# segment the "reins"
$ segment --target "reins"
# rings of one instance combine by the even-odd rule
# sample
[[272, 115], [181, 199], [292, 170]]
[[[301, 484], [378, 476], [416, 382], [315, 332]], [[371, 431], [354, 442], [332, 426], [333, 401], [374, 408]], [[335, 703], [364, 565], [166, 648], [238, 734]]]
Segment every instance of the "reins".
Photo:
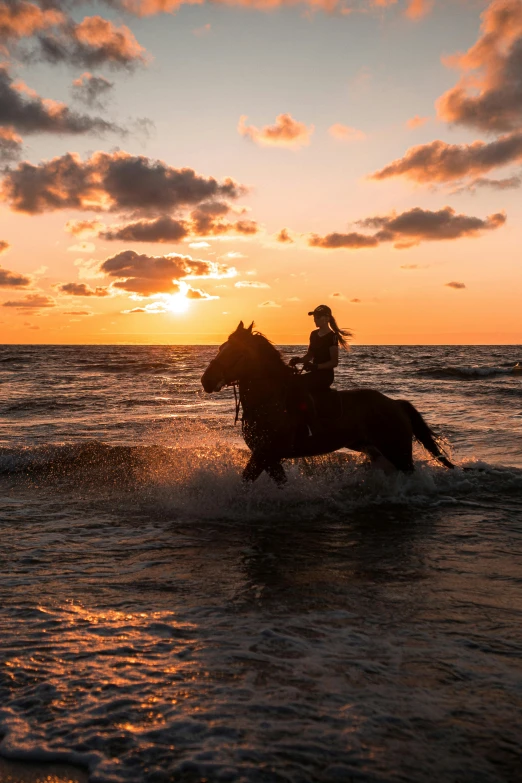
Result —
[[[240, 384], [236, 381], [226, 385], [233, 387], [235, 402], [235, 412], [234, 427], [240, 418], [240, 411], [242, 403], [241, 398], [238, 387]], [[241, 424], [243, 428], [243, 415], [241, 418]]]

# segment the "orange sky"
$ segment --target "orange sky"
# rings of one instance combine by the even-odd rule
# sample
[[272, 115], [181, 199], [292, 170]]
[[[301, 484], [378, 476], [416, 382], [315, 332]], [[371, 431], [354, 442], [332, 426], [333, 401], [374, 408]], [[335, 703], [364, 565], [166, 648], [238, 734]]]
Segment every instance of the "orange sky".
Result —
[[80, 5], [72, 15], [65, 4], [51, 11], [32, 0], [0, 1], [0, 44], [5, 52], [0, 75], [0, 343], [219, 343], [242, 319], [255, 325], [277, 343], [306, 343], [312, 324], [306, 312], [322, 302], [331, 306], [339, 323], [353, 330], [355, 343], [522, 343], [521, 286], [522, 85], [515, 61], [522, 42], [522, 0], [447, 4], [442, 2], [278, 3], [268, 14], [263, 3], [185, 4], [139, 0], [113, 5]]

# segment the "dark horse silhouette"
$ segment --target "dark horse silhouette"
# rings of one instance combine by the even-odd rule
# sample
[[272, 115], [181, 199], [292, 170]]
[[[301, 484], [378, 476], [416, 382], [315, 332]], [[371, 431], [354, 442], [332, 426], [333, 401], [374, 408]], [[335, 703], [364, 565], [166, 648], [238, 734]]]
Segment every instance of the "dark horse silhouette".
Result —
[[[298, 403], [302, 396], [298, 391], [295, 371], [285, 364], [280, 354], [265, 336], [253, 330], [253, 323], [246, 329], [242, 321], [206, 369], [201, 379], [203, 387], [207, 393], [220, 391], [226, 385], [238, 383], [239, 399], [243, 408], [243, 437], [252, 454], [243, 473], [244, 480], [255, 481], [264, 470], [278, 483], [284, 483], [286, 476], [281, 459], [322, 455], [344, 447], [367, 454], [373, 462], [387, 460], [394, 468], [406, 472], [413, 471], [412, 439], [416, 438], [437, 460], [448, 468], [454, 467], [441, 450], [432, 431], [412, 404], [405, 400], [394, 400], [373, 389], [357, 389], [323, 394], [321, 402], [321, 433], [308, 435]], [[336, 411], [328, 410], [330, 399]]]

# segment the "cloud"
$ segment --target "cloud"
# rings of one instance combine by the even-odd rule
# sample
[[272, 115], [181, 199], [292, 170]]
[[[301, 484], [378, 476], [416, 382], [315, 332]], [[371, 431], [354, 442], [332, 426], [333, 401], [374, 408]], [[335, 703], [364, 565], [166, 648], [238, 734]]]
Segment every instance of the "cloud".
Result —
[[69, 311], [63, 311], [62, 314], [64, 315], [85, 316], [91, 316], [94, 314], [90, 311], [82, 310], [71, 310]]
[[2, 306], [4, 307], [15, 308], [23, 310], [47, 308], [56, 306], [56, 303], [54, 299], [48, 296], [40, 294], [28, 294], [21, 300], [17, 300], [4, 302]]
[[334, 123], [328, 130], [329, 134], [336, 139], [343, 141], [356, 141], [366, 139], [366, 134], [362, 131], [355, 128], [338, 123]]
[[138, 242], [169, 243], [176, 243], [188, 236], [189, 232], [186, 221], [174, 219], [168, 216], [164, 216], [151, 221], [142, 220], [131, 223], [125, 225], [109, 227], [99, 233], [100, 238], [111, 241], [112, 240]]
[[439, 140], [423, 145], [419, 145], [408, 149], [403, 158], [398, 159], [370, 176], [370, 179], [379, 180], [403, 176], [418, 183], [447, 182], [485, 173], [497, 167], [522, 161], [522, 132], [515, 132], [503, 136], [489, 143], [477, 141], [467, 145], [451, 145]]
[[272, 300], [268, 300], [264, 302], [259, 304], [258, 307], [263, 308], [280, 308], [283, 306], [279, 304]]
[[239, 281], [235, 283], [235, 288], [253, 288], [257, 289], [264, 288], [270, 288], [269, 284], [263, 282], [253, 281]]
[[10, 244], [6, 241], [4, 240], [0, 240], [0, 254], [4, 253], [5, 252], [10, 248]]
[[[7, 269], [0, 267], [0, 287], [10, 287], [15, 288], [24, 287], [30, 285], [32, 281], [30, 277], [19, 273], [13, 272]], [[2, 251], [2, 245], [6, 245], [8, 244], [0, 241], [0, 254]]]
[[197, 37], [202, 37], [209, 34], [211, 30], [211, 25], [212, 24], [208, 23], [206, 24], [193, 30], [193, 34]]
[[362, 299], [361, 301], [359, 298], [354, 298], [350, 300], [350, 303], [361, 303]]
[[271, 126], [265, 126], [259, 129], [252, 125], [246, 126], [247, 115], [241, 115], [238, 125], [238, 131], [240, 135], [245, 136], [261, 146], [276, 146], [297, 149], [310, 143], [310, 137], [314, 130], [314, 125], [307, 127], [305, 124], [294, 120], [289, 113], [277, 115], [275, 124]]
[[200, 289], [196, 289], [189, 286], [185, 293], [186, 298], [190, 299], [201, 300], [211, 300], [218, 299], [221, 297], [211, 295], [204, 291]]
[[481, 36], [467, 52], [445, 59], [446, 64], [459, 68], [463, 73], [457, 85], [441, 96], [437, 103], [438, 116], [445, 121], [488, 132], [502, 132], [520, 129], [522, 125], [522, 3], [518, 0], [494, 0], [482, 14]]
[[63, 23], [65, 19], [63, 13], [56, 8], [51, 7], [44, 9], [33, 3], [22, 0], [7, 0], [7, 2], [0, 2], [0, 41], [5, 42], [31, 36], [40, 31]]
[[452, 282], [446, 283], [445, 286], [448, 287], [455, 289], [465, 289], [466, 287], [465, 283], [453, 281]]
[[399, 214], [372, 217], [356, 222], [361, 228], [376, 230], [374, 234], [370, 235], [353, 232], [346, 234], [332, 233], [322, 237], [312, 234], [308, 241], [309, 246], [330, 249], [346, 248], [357, 249], [368, 247], [376, 247], [382, 243], [393, 242], [395, 248], [404, 249], [417, 245], [423, 241], [432, 241], [453, 240], [464, 237], [473, 237], [489, 230], [494, 230], [505, 224], [506, 218], [505, 213], [495, 213], [483, 219], [456, 213], [451, 207], [447, 206], [437, 211], [424, 210], [418, 207]]
[[63, 209], [73, 209], [106, 212], [128, 212], [144, 215], [159, 211], [163, 212], [196, 205], [215, 197], [238, 198], [246, 190], [227, 177], [221, 184], [211, 177], [205, 179], [190, 168], [176, 169], [159, 160], [152, 160], [144, 156], [135, 156], [122, 151], [109, 153], [97, 152], [84, 162], [77, 153], [70, 153], [36, 165], [26, 162], [7, 172], [3, 180], [1, 195], [14, 211], [36, 214]]
[[463, 237], [476, 236], [484, 231], [497, 229], [505, 223], [506, 217], [504, 213], [496, 213], [489, 216], [484, 220], [479, 218], [456, 213], [451, 207], [447, 206], [437, 211], [424, 210], [418, 207], [397, 215], [381, 217], [374, 217], [359, 221], [358, 225], [368, 228], [379, 229], [375, 236], [381, 242], [392, 241], [395, 247], [400, 249], [410, 247], [418, 244], [422, 241], [454, 240]]
[[76, 237], [83, 238], [96, 236], [106, 228], [105, 224], [96, 220], [69, 220], [65, 226], [65, 231]]
[[284, 228], [277, 234], [276, 238], [278, 242], [283, 243], [293, 243], [294, 241], [290, 235], [288, 229]]
[[143, 254], [139, 255], [135, 251], [127, 250], [105, 260], [100, 266], [100, 270], [114, 280], [113, 287], [144, 296], [149, 296], [160, 293], [174, 293], [178, 291], [180, 280], [189, 279], [215, 277], [225, 277], [230, 270], [215, 263], [175, 254], [164, 256], [150, 256]]
[[21, 82], [15, 83], [9, 74], [7, 67], [0, 65], [0, 124], [8, 128], [10, 132], [15, 130], [28, 134], [35, 133], [74, 134], [112, 132], [122, 132], [117, 126], [100, 118], [87, 116], [73, 111], [65, 104], [50, 100], [41, 98]]
[[21, 137], [16, 134], [13, 128], [0, 127], [0, 163], [6, 163], [15, 161], [19, 159], [21, 155], [23, 144]]
[[430, 12], [434, 4], [434, 0], [409, 0], [408, 5], [405, 11], [405, 15], [412, 20], [416, 20], [425, 16]]
[[228, 205], [217, 202], [202, 205], [191, 213], [189, 218], [183, 219], [176, 219], [168, 216], [164, 216], [151, 220], [141, 220], [118, 226], [111, 226], [99, 233], [100, 238], [110, 241], [114, 240], [130, 242], [177, 243], [188, 237], [200, 237], [220, 236], [234, 232], [238, 234], [251, 235], [258, 233], [259, 227], [255, 221], [242, 220], [234, 222], [221, 219], [219, 215], [228, 213], [231, 209]]
[[86, 72], [73, 81], [71, 90], [73, 99], [79, 102], [84, 103], [91, 108], [104, 109], [110, 93], [114, 87], [114, 83], [102, 76], [96, 76]]
[[53, 64], [64, 63], [77, 66], [91, 68], [103, 65], [130, 70], [136, 66], [145, 64], [147, 60], [145, 49], [141, 47], [128, 27], [124, 25], [118, 27], [112, 22], [99, 16], [85, 17], [79, 24], [70, 19], [55, 33], [42, 33], [37, 36], [38, 46], [38, 55], [33, 54], [31, 59], [39, 59]]
[[345, 234], [334, 232], [322, 237], [316, 234], [312, 234], [307, 243], [312, 247], [317, 247], [329, 249], [337, 249], [342, 248], [359, 249], [378, 246], [379, 242], [375, 237], [361, 234], [356, 232], [352, 232]]
[[[352, 13], [356, 10], [363, 12], [379, 10], [396, 4], [397, 0], [365, 0], [360, 5], [342, 0], [221, 0], [221, 4], [232, 7], [246, 7], [261, 11], [269, 12], [278, 7], [293, 7], [300, 5], [307, 7], [312, 11], [322, 10], [327, 13], [331, 13], [336, 10], [344, 14]], [[174, 13], [183, 5], [201, 4], [206, 0], [119, 0], [118, 5], [127, 11], [141, 17], [162, 13]], [[405, 15], [412, 19], [417, 19], [425, 15], [431, 10], [434, 0], [407, 0]]]
[[424, 125], [429, 121], [430, 117], [423, 117], [416, 115], [409, 119], [406, 123], [407, 127], [411, 129], [415, 129]]
[[335, 292], [330, 295], [330, 298], [334, 298], [340, 300], [345, 300], [346, 298], [342, 293], [338, 292]]
[[110, 295], [110, 291], [104, 287], [97, 287], [94, 289], [84, 283], [70, 283], [59, 284], [56, 288], [61, 293], [76, 296], [89, 297], [93, 296], [100, 297], [105, 297]]
[[478, 178], [463, 186], [455, 189], [452, 193], [459, 193], [467, 191], [473, 193], [479, 188], [488, 188], [493, 190], [502, 191], [512, 189], [516, 189], [522, 185], [522, 175], [514, 175], [510, 177], [501, 179], [494, 179], [483, 177]]

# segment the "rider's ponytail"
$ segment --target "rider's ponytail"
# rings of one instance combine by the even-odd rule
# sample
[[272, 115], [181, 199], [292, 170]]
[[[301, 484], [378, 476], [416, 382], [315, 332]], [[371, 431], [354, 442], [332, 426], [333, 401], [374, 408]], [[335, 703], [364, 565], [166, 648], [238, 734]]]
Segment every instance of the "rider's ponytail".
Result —
[[352, 337], [352, 332], [346, 329], [341, 329], [338, 325], [332, 313], [330, 313], [329, 318], [329, 323], [330, 327], [334, 332], [337, 336], [339, 344], [345, 349], [349, 349], [348, 339]]

